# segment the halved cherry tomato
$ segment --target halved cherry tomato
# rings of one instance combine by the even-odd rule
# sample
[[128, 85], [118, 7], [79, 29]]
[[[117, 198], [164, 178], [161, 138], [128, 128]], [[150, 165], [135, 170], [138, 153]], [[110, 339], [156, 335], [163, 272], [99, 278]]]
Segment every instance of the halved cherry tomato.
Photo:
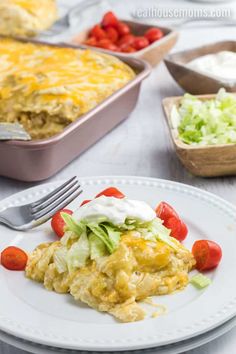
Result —
[[3, 250], [1, 254], [1, 263], [6, 269], [18, 271], [25, 270], [28, 258], [27, 254], [21, 249], [17, 247], [13, 246], [10, 246]]
[[88, 38], [84, 43], [84, 44], [92, 46], [96, 46], [97, 44], [97, 39], [96, 38], [92, 36], [93, 37]]
[[97, 47], [105, 49], [112, 51], [117, 51], [118, 49], [118, 47], [108, 39], [103, 39], [97, 42]]
[[120, 50], [125, 53], [131, 53], [136, 52], [136, 49], [131, 46], [128, 46], [124, 45], [120, 47]]
[[116, 24], [116, 28], [120, 36], [122, 36], [126, 35], [130, 33], [130, 27], [126, 24], [120, 21], [119, 21], [117, 25]]
[[116, 188], [114, 187], [110, 187], [97, 194], [95, 198], [97, 198], [101, 196], [114, 197], [120, 199], [126, 198], [125, 197], [125, 195], [120, 191]]
[[118, 19], [115, 14], [111, 11], [110, 11], [106, 13], [105, 13], [102, 20], [101, 25], [102, 23], [102, 27], [106, 28], [107, 27], [116, 27], [119, 21], [118, 20]]
[[80, 207], [90, 202], [92, 200], [84, 200], [80, 205]]
[[170, 235], [175, 238], [179, 241], [183, 241], [186, 237], [188, 233], [188, 230], [186, 225], [182, 220], [177, 217], [170, 217], [165, 223], [164, 221], [164, 226], [171, 230], [171, 234]]
[[128, 34], [123, 36], [119, 39], [118, 44], [120, 46], [126, 45], [129, 46], [131, 45], [132, 47], [135, 37], [135, 36], [131, 34]]
[[105, 31], [106, 31], [107, 38], [111, 40], [114, 43], [118, 40], [119, 36], [119, 34], [116, 29], [112, 27], [107, 27]]
[[172, 206], [165, 202], [161, 202], [157, 207], [156, 209], [156, 213], [157, 217], [158, 217], [165, 222], [170, 218], [172, 217], [179, 218], [177, 213]]
[[206, 240], [199, 240], [194, 243], [194, 244], [192, 248], [192, 252], [194, 257], [196, 261], [196, 268], [200, 271], [209, 270], [214, 268], [217, 267], [222, 257], [222, 250], [220, 246], [216, 243], [214, 241]]
[[152, 28], [151, 28], [145, 32], [144, 36], [148, 39], [149, 43], [152, 43], [158, 40], [164, 36], [163, 32], [159, 29], [154, 27]]
[[142, 36], [138, 36], [140, 37], [135, 37], [133, 45], [135, 49], [140, 50], [148, 46], [149, 44], [149, 42], [146, 37]]
[[107, 38], [106, 32], [102, 29], [100, 25], [96, 25], [91, 29], [90, 34], [90, 36], [95, 37], [97, 40], [101, 40]]
[[61, 212], [66, 213], [70, 215], [72, 215], [73, 212], [71, 210], [67, 209], [63, 209], [59, 211], [52, 217], [51, 222], [51, 226], [52, 228], [59, 238], [60, 238], [64, 235], [65, 231], [64, 232], [65, 223], [61, 215]]

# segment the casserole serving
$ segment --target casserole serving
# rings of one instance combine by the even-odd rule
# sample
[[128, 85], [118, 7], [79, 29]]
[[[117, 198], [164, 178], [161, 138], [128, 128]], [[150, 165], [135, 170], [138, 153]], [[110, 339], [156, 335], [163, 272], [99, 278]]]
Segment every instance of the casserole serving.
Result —
[[0, 0], [0, 34], [4, 35], [19, 36], [33, 36], [37, 34], [37, 33], [50, 27], [57, 18], [57, 8], [55, 0], [42, 0], [38, 1], [32, 0]]

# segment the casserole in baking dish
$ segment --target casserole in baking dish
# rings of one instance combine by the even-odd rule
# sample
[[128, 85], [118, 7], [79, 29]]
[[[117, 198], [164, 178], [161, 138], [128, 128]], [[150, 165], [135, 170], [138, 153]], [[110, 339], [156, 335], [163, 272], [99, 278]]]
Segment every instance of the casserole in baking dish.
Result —
[[[119, 89], [99, 103], [95, 107], [67, 126], [60, 133], [44, 139], [28, 141], [4, 141], [0, 142], [0, 175], [9, 177], [24, 181], [39, 181], [47, 178], [53, 175], [110, 131], [116, 126], [127, 118], [133, 110], [136, 105], [138, 98], [142, 81], [150, 74], [151, 68], [148, 63], [138, 59], [130, 58], [125, 58], [116, 54], [117, 59], [135, 72], [135, 78], [130, 80]], [[73, 46], [64, 44], [57, 45], [46, 43], [49, 48], [74, 48]], [[33, 43], [37, 46], [41, 46], [44, 42], [35, 42], [28, 40], [21, 40], [22, 43]]]
[[57, 8], [55, 0], [42, 0], [38, 1], [34, 0], [0, 0], [0, 34], [4, 35], [19, 36], [33, 36], [37, 34], [37, 33], [50, 27], [57, 18]]
[[134, 71], [126, 64], [119, 59], [115, 57], [94, 51], [63, 47], [50, 46], [45, 44], [27, 43], [8, 38], [0, 38], [0, 122], [20, 122], [30, 134], [33, 139], [47, 138], [59, 133], [69, 124], [85, 113], [89, 111], [110, 95], [122, 87], [135, 77]]

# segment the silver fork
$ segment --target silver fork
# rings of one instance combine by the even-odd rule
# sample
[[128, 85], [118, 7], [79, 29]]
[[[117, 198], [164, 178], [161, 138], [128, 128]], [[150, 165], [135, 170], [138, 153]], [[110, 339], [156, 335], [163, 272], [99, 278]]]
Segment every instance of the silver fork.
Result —
[[62, 209], [71, 202], [82, 193], [81, 187], [77, 179], [77, 177], [73, 177], [61, 185], [51, 192], [40, 199], [34, 202], [24, 205], [14, 207], [10, 207], [0, 212], [0, 222], [15, 230], [26, 230], [31, 229], [44, 223], [52, 217], [58, 210]]

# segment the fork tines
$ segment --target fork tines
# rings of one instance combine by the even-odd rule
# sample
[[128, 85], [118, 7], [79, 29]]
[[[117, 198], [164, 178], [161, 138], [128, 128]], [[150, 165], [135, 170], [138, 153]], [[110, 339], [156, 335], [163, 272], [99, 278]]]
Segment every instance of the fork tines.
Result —
[[62, 209], [66, 206], [82, 193], [82, 189], [76, 176], [70, 179], [57, 188], [53, 191], [42, 198], [31, 204], [30, 209], [32, 215], [35, 220], [43, 219], [47, 220], [53, 216], [57, 211]]

